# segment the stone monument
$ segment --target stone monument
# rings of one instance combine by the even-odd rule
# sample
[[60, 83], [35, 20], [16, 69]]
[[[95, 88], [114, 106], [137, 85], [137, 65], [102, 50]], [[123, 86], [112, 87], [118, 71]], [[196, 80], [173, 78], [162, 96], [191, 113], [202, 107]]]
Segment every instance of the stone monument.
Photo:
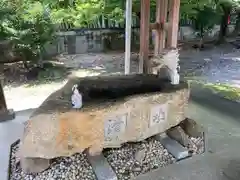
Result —
[[[135, 74], [131, 75], [124, 75], [104, 76], [80, 78], [71, 78], [64, 87], [50, 95], [36, 111], [32, 115], [25, 125], [25, 130], [21, 142], [19, 153], [23, 169], [29, 172], [37, 172], [42, 171], [47, 168], [51, 159], [62, 156], [68, 156], [88, 150], [91, 155], [95, 155], [101, 153], [104, 148], [116, 148], [127, 142], [137, 142], [160, 133], [164, 132], [168, 129], [179, 124], [185, 117], [185, 109], [188, 103], [189, 93], [188, 85], [184, 82], [174, 85], [167, 79], [151, 74], [146, 75], [140, 74]], [[72, 108], [71, 98], [73, 86], [77, 87], [82, 97], [82, 106], [80, 109]], [[34, 168], [33, 164], [39, 161], [43, 164], [41, 168]]]

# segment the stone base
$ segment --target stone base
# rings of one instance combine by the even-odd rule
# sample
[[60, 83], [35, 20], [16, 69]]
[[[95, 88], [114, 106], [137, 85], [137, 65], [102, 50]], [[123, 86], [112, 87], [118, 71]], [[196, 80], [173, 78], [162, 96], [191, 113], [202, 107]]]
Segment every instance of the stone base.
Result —
[[[159, 168], [165, 167], [180, 160], [182, 161], [186, 158], [201, 154], [205, 152], [206, 142], [205, 129], [193, 120], [186, 119], [176, 126], [168, 130], [168, 134], [172, 137], [161, 136], [165, 134], [159, 134], [146, 140], [136, 143], [124, 144], [126, 145], [116, 149], [109, 148], [104, 150], [103, 153], [92, 157], [87, 150], [81, 154], [86, 154], [86, 162], [79, 154], [78, 156], [74, 155], [70, 157], [61, 158], [57, 158], [52, 161], [52, 166], [48, 169], [48, 173], [40, 173], [44, 169], [49, 162], [49, 159], [29, 158], [23, 158], [19, 165], [19, 158], [15, 158], [19, 148], [20, 142], [19, 140], [11, 145], [11, 153], [9, 164], [9, 180], [13, 179], [19, 175], [24, 179], [31, 179], [31, 177], [38, 179], [50, 179], [50, 176], [56, 175], [56, 179], [60, 179], [62, 173], [62, 175], [70, 173], [81, 179], [96, 180], [108, 180], [127, 179], [134, 179], [141, 174], [144, 174]], [[182, 133], [184, 133], [192, 143], [195, 143], [196, 148], [192, 154], [192, 146], [182, 146], [180, 142], [184, 142]], [[200, 136], [198, 138], [194, 138], [185, 131], [190, 132], [191, 127], [198, 131]], [[66, 165], [70, 167], [67, 172], [59, 172], [61, 162], [65, 162], [62, 167], [66, 167]], [[26, 170], [35, 172], [40, 171], [37, 175], [26, 175], [28, 174], [20, 175]], [[74, 172], [77, 165], [81, 170], [76, 175]], [[180, 127], [184, 127], [184, 131], [179, 131]], [[199, 138], [203, 139], [200, 141], [194, 141]], [[134, 157], [130, 158], [129, 159], [129, 154]], [[186, 127], [183, 125], [189, 123]], [[20, 164], [24, 162], [24, 166]], [[160, 137], [166, 138], [164, 140]], [[88, 172], [86, 174], [82, 172]]]
[[[59, 157], [71, 156], [89, 149], [89, 154], [94, 156], [101, 153], [103, 149], [110, 148], [118, 148], [128, 142], [137, 142], [142, 141], [157, 134], [162, 133], [171, 128], [177, 125], [185, 119], [185, 111], [188, 105], [188, 101], [190, 90], [187, 83], [181, 81], [179, 85], [172, 85], [168, 80], [160, 78], [155, 75], [140, 75], [139, 74], [126, 76], [110, 76], [79, 78], [69, 80], [67, 84], [62, 88], [50, 95], [36, 111], [31, 115], [29, 120], [25, 124], [24, 134], [22, 138], [19, 153], [21, 157], [30, 158], [34, 158], [51, 159]], [[71, 100], [72, 88], [77, 82], [79, 85], [78, 90], [81, 92], [83, 100], [83, 106], [80, 110], [72, 109]]]
[[13, 109], [11, 109], [4, 111], [0, 112], [0, 122], [9, 120], [13, 120], [15, 117], [15, 113]]

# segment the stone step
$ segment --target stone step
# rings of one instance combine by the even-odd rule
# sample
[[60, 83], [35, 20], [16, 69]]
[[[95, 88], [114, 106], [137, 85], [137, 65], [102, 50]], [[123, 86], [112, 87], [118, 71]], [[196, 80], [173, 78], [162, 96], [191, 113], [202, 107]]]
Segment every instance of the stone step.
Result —
[[160, 135], [154, 136], [157, 138], [155, 139], [161, 142], [161, 143], [168, 151], [170, 153], [175, 157], [177, 161], [187, 158], [191, 156], [188, 150], [179, 143], [176, 140], [172, 139], [165, 134]]
[[87, 153], [87, 156], [90, 163], [96, 176], [97, 180], [116, 180], [118, 179], [116, 174], [106, 159], [102, 153], [100, 155], [92, 156]]

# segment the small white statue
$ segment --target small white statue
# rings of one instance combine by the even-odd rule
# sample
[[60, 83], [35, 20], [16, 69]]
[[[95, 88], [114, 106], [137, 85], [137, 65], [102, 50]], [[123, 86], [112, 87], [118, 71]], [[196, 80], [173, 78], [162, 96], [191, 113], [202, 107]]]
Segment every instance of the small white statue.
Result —
[[72, 107], [76, 109], [80, 109], [82, 106], [82, 96], [78, 89], [78, 85], [75, 84], [72, 88], [72, 94], [71, 99], [72, 103]]
[[175, 84], [179, 84], [180, 78], [179, 72], [180, 68], [178, 61], [179, 61], [179, 57], [178, 50], [173, 48], [169, 49], [171, 50], [167, 49], [161, 54], [156, 56], [151, 59], [152, 63], [152, 68], [153, 74], [159, 74], [161, 70], [161, 69], [165, 68], [166, 71], [167, 69], [167, 75], [172, 84], [177, 85]]

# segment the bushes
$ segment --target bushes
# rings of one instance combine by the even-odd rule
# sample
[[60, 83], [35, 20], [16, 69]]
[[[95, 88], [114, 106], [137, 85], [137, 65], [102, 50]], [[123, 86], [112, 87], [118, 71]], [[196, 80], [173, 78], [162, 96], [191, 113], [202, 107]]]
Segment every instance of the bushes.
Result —
[[6, 57], [10, 62], [14, 59], [9, 59], [10, 57], [14, 58], [18, 57], [18, 59], [25, 61], [30, 61], [35, 63], [36, 60], [41, 60], [41, 55], [44, 50], [45, 44], [53, 40], [54, 36], [54, 26], [50, 18], [46, 12], [46, 6], [37, 1], [36, 2], [27, 0], [15, 0], [10, 2], [9, 0], [2, 0], [0, 3], [0, 40], [9, 40], [9, 46], [8, 50], [12, 50], [6, 54], [11, 53], [14, 55]]

